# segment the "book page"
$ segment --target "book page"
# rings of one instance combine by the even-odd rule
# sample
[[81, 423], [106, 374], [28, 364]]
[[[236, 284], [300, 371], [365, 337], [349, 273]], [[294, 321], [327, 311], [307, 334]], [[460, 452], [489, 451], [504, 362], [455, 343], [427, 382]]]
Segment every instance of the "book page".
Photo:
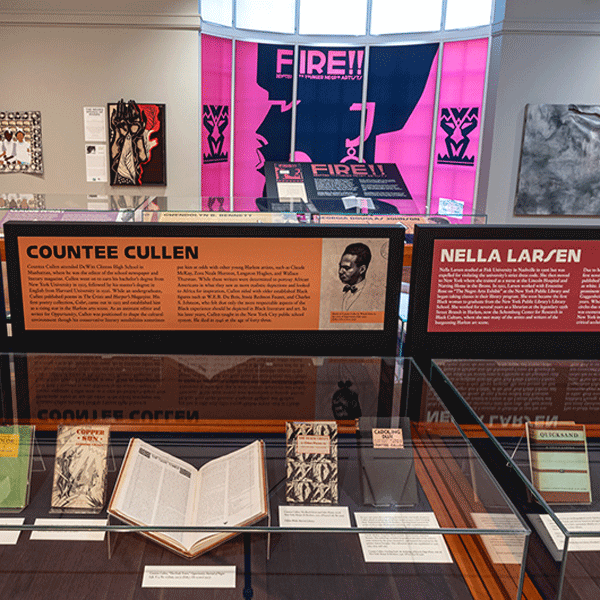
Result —
[[[196, 475], [195, 469], [190, 465], [136, 438], [128, 454], [129, 463], [124, 482], [113, 508], [132, 520], [142, 524], [151, 525], [186, 526], [186, 516], [193, 501], [193, 492]], [[162, 534], [183, 544], [183, 532], [169, 532]]]
[[[263, 487], [261, 443], [257, 441], [247, 446], [208, 463], [199, 470], [199, 482], [196, 521], [197, 525], [207, 525], [211, 526], [224, 525], [234, 526], [245, 522], [266, 510], [263, 499]], [[200, 539], [207, 536], [201, 533]]]

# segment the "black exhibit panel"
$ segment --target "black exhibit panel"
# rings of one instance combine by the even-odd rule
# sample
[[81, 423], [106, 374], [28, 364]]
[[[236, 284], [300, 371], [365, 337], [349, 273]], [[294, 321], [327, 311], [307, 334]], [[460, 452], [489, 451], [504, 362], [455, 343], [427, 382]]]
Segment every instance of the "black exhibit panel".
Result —
[[5, 225], [13, 342], [15, 349], [34, 351], [91, 352], [137, 352], [239, 354], [394, 356], [397, 348], [398, 309], [403, 253], [403, 228], [387, 227], [253, 225], [115, 224], [16, 222]]
[[413, 252], [411, 291], [405, 354], [414, 357], [425, 370], [433, 358], [590, 358], [597, 356], [600, 345], [600, 228], [584, 227], [490, 226], [466, 225], [444, 226], [436, 225], [416, 225]]

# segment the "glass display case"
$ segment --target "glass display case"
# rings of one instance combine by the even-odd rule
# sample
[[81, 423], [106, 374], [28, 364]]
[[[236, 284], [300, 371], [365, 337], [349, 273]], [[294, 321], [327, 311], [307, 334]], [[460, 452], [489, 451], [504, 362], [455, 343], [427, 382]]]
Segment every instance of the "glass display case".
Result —
[[6, 221], [86, 221], [113, 222], [211, 223], [322, 223], [332, 225], [362, 224], [405, 225], [407, 242], [412, 244], [412, 236], [415, 223], [455, 224], [460, 223], [485, 224], [488, 216], [477, 214], [447, 214], [393, 213], [381, 214], [374, 210], [358, 206], [336, 214], [320, 213], [314, 205], [299, 198], [283, 202], [278, 199], [238, 197], [233, 198], [139, 194], [126, 194], [114, 195], [92, 194], [0, 193], [0, 229]]
[[[64, 598], [226, 598], [353, 598], [520, 599], [522, 589], [533, 590], [523, 569], [530, 531], [480, 458], [467, 435], [447, 415], [446, 408], [411, 359], [240, 356], [53, 354], [0, 354], [3, 426], [0, 430], [0, 561], [6, 597], [38, 597], [53, 588]], [[166, 540], [201, 539], [222, 535], [187, 559]], [[422, 405], [438, 420], [409, 416]], [[9, 491], [25, 493], [14, 500]]]
[[[599, 439], [600, 407], [600, 360], [499, 360], [435, 359], [432, 367], [431, 380], [474, 445], [486, 459], [495, 475], [533, 529], [527, 561], [527, 572], [545, 598], [569, 600], [597, 597], [600, 592], [600, 579], [597, 566], [600, 555], [600, 451]], [[434, 413], [427, 413], [431, 422]]]

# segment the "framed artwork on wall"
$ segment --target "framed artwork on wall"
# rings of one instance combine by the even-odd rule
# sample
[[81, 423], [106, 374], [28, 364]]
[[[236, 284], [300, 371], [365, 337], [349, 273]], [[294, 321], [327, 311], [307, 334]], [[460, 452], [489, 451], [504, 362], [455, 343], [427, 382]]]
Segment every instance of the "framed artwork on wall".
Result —
[[117, 102], [108, 104], [110, 178], [110, 185], [166, 185], [166, 165], [165, 104], [139, 104], [132, 100], [126, 102], [122, 99]]
[[37, 111], [0, 111], [0, 173], [17, 172], [43, 174], [41, 126], [41, 113]]
[[600, 105], [560, 104], [528, 104], [525, 111], [525, 120], [514, 212], [516, 216], [523, 215], [600, 216], [600, 176], [598, 172], [600, 157]]

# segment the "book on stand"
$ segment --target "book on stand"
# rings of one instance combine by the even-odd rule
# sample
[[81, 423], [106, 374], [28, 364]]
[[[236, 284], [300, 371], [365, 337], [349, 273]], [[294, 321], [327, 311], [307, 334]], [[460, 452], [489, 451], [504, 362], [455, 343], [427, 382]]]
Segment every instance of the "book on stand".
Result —
[[106, 498], [107, 460], [109, 435], [109, 426], [87, 425], [66, 426], [61, 424], [57, 431], [56, 451], [51, 502], [51, 512], [89, 513], [99, 513], [104, 506]]
[[337, 423], [333, 421], [312, 421], [308, 422], [286, 422], [286, 502], [291, 503], [323, 503], [336, 504], [338, 500], [338, 452]]
[[0, 511], [7, 512], [20, 511], [26, 507], [29, 499], [35, 427], [27, 425], [9, 425], [0, 427]]
[[360, 417], [357, 431], [362, 494], [364, 505], [412, 507], [418, 503], [418, 496], [410, 424], [408, 417], [394, 418]]
[[526, 432], [531, 472], [531, 481], [544, 500], [550, 504], [582, 504], [591, 503], [592, 499], [588, 453], [585, 426], [569, 422], [526, 422]]
[[150, 527], [142, 534], [182, 556], [194, 558], [238, 534], [237, 532], [207, 531], [159, 531], [158, 527], [243, 527], [259, 521], [268, 515], [268, 492], [266, 475], [264, 443], [259, 440], [228, 454], [210, 461], [198, 469], [192, 465], [137, 438], [131, 438], [108, 508], [110, 514], [131, 525]]

